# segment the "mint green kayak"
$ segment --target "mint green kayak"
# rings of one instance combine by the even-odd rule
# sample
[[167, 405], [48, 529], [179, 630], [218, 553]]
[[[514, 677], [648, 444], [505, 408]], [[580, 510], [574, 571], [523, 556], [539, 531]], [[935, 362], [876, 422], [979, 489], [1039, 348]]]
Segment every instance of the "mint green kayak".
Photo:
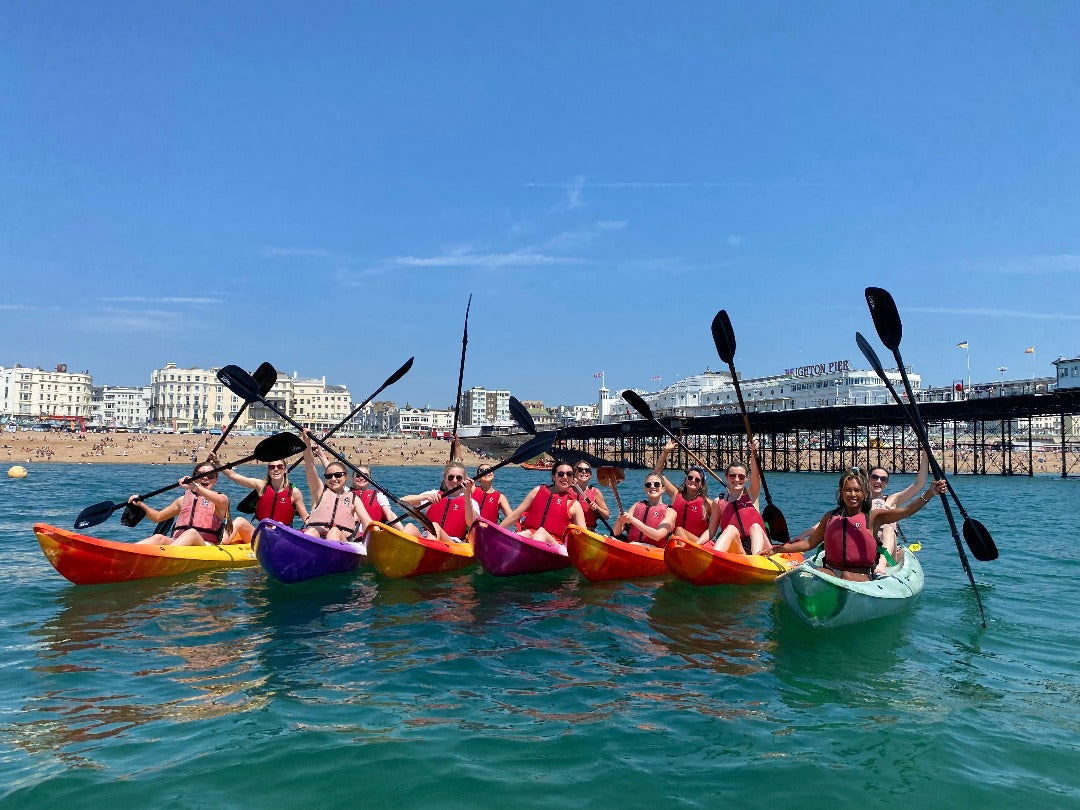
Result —
[[924, 576], [922, 568], [913, 551], [905, 549], [900, 563], [886, 569], [886, 574], [870, 581], [853, 581], [837, 578], [830, 569], [818, 567], [825, 551], [820, 548], [814, 556], [776, 579], [785, 602], [805, 623], [816, 628], [831, 628], [864, 622], [902, 612], [912, 605], [924, 588]]

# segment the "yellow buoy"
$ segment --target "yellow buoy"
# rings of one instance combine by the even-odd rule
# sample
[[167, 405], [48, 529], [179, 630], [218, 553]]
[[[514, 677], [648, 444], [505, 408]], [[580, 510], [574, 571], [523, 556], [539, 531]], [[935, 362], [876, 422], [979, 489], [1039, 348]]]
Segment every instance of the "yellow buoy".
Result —
[[20, 465], [15, 465], [8, 469], [8, 478], [26, 478], [28, 473], [26, 468]]

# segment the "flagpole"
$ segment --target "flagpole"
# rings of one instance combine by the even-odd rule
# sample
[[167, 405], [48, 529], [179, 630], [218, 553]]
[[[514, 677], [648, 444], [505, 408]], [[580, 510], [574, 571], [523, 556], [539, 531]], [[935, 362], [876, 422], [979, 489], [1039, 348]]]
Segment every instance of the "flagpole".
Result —
[[970, 350], [968, 345], [965, 345], [965, 349], [967, 364], [967, 383], [968, 389], [970, 392], [971, 384], [971, 377], [970, 354]]

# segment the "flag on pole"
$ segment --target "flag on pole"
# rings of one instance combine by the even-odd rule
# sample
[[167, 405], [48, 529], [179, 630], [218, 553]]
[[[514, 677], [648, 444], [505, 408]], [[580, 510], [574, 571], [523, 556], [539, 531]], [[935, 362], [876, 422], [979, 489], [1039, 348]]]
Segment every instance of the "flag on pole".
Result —
[[958, 349], [968, 349], [969, 347], [968, 342], [969, 341], [965, 340], [958, 343], [957, 346]]
[[1026, 354], [1034, 354], [1035, 352], [1035, 347], [1033, 346], [1029, 346], [1025, 351]]
[[602, 378], [604, 375], [604, 373], [605, 372], [602, 371], [594, 373], [593, 377], [596, 378]]
[[653, 381], [658, 382], [662, 380], [662, 376], [658, 375], [656, 375], [651, 378], [652, 380]]

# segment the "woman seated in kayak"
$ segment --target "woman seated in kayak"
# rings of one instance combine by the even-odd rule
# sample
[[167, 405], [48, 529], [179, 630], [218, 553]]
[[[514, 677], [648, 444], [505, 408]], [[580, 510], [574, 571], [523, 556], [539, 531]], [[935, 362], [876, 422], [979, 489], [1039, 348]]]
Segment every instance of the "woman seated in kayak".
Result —
[[[433, 525], [437, 539], [449, 543], [467, 542], [468, 529], [478, 516], [478, 509], [474, 498], [475, 482], [468, 477], [464, 465], [459, 462], [451, 462], [444, 467], [441, 483], [438, 489], [403, 497], [403, 501], [411, 506], [422, 507], [426, 506], [425, 515]], [[418, 537], [431, 537], [430, 531], [421, 526], [406, 524], [403, 531]]]
[[[301, 490], [289, 482], [285, 462], [280, 460], [267, 463], [267, 473], [265, 479], [257, 479], [241, 475], [230, 468], [223, 470], [225, 476], [235, 483], [252, 490], [257, 497], [254, 510], [255, 520], [272, 519], [291, 527], [297, 514], [303, 522], [309, 516]], [[245, 517], [235, 517], [232, 524], [232, 532], [229, 542], [249, 542], [255, 529]], [[216, 466], [222, 465], [216, 454], [211, 453], [208, 458]], [[244, 505], [240, 504], [239, 509], [243, 511]]]
[[475, 480], [477, 486], [473, 493], [473, 497], [476, 502], [479, 516], [493, 523], [498, 524], [501, 517], [508, 515], [511, 511], [508, 500], [505, 495], [493, 487], [494, 473], [490, 466], [481, 465], [477, 468]]
[[728, 490], [717, 498], [714, 504], [707, 536], [713, 537], [718, 529], [721, 533], [713, 542], [713, 548], [719, 552], [753, 554], [772, 553], [763, 518], [758, 508], [760, 488], [760, 478], [757, 465], [757, 444], [755, 439], [751, 444], [749, 475], [747, 465], [739, 460], [730, 464], [724, 472]]
[[185, 488], [185, 492], [162, 510], [157, 510], [140, 500], [137, 495], [130, 496], [128, 502], [137, 506], [153, 521], [157, 523], [176, 517], [172, 537], [157, 534], [138, 542], [143, 544], [187, 546], [214, 545], [221, 544], [223, 537], [228, 537], [225, 543], [238, 543], [244, 541], [227, 534], [227, 525], [229, 521], [229, 496], [214, 490], [219, 477], [212, 463], [205, 462], [195, 467], [191, 477], [180, 478], [179, 483]]
[[772, 547], [773, 553], [785, 553], [810, 550], [825, 542], [824, 566], [830, 568], [840, 577], [847, 580], [864, 581], [870, 579], [879, 565], [879, 548], [875, 534], [882, 525], [899, 521], [916, 513], [936, 495], [946, 492], [945, 479], [934, 481], [924, 493], [900, 508], [871, 508], [869, 497], [870, 490], [866, 479], [856, 467], [841, 475], [837, 497], [838, 508], [824, 515], [811, 532], [809, 537]]
[[[920, 455], [920, 463], [915, 482], [905, 489], [887, 496], [883, 492], [889, 481], [889, 472], [883, 467], [874, 467], [869, 472], [869, 484], [872, 508], [892, 508], [915, 497], [925, 484], [928, 472], [928, 457], [923, 451]], [[900, 560], [902, 549], [898, 552], [896, 540], [896, 525], [891, 523], [881, 526], [878, 532], [878, 543], [884, 548], [887, 561], [890, 565]]]
[[570, 492], [578, 501], [581, 506], [587, 529], [594, 531], [598, 521], [598, 516], [606, 521], [610, 518], [610, 510], [605, 501], [602, 492], [596, 487], [589, 484], [592, 474], [592, 467], [587, 461], [579, 461], [574, 466], [574, 482]]
[[538, 486], [532, 489], [518, 506], [499, 524], [505, 528], [510, 528], [521, 518], [520, 534], [551, 544], [561, 544], [565, 530], [571, 524], [585, 528], [585, 518], [581, 506], [571, 493], [574, 476], [573, 466], [561, 461], [552, 468], [552, 484]]
[[653, 472], [662, 477], [665, 493], [671, 500], [671, 505], [676, 513], [676, 524], [672, 532], [673, 536], [698, 542], [705, 542], [711, 536], [708, 531], [710, 523], [712, 504], [708, 497], [704, 469], [692, 464], [687, 470], [683, 484], [677, 488], [663, 475], [670, 453], [679, 446], [674, 440], [669, 440], [659, 453], [654, 465]]
[[305, 428], [302, 433], [305, 443], [304, 460], [307, 483], [312, 497], [313, 506], [305, 522], [303, 532], [308, 535], [338, 541], [353, 541], [365, 531], [372, 519], [360, 501], [346, 485], [348, 473], [344, 464], [336, 459], [325, 463], [322, 479], [318, 474], [309, 430]]
[[676, 521], [675, 510], [663, 502], [663, 477], [655, 473], [651, 473], [645, 477], [644, 488], [646, 499], [635, 503], [629, 511], [624, 512], [618, 516], [613, 527], [614, 534], [621, 537], [625, 533], [627, 541], [662, 547], [665, 546]]
[[369, 515], [373, 520], [388, 523], [396, 519], [396, 515], [392, 509], [389, 500], [385, 494], [371, 486], [370, 477], [371, 471], [369, 465], [358, 465], [350, 488], [354, 495], [358, 497]]

